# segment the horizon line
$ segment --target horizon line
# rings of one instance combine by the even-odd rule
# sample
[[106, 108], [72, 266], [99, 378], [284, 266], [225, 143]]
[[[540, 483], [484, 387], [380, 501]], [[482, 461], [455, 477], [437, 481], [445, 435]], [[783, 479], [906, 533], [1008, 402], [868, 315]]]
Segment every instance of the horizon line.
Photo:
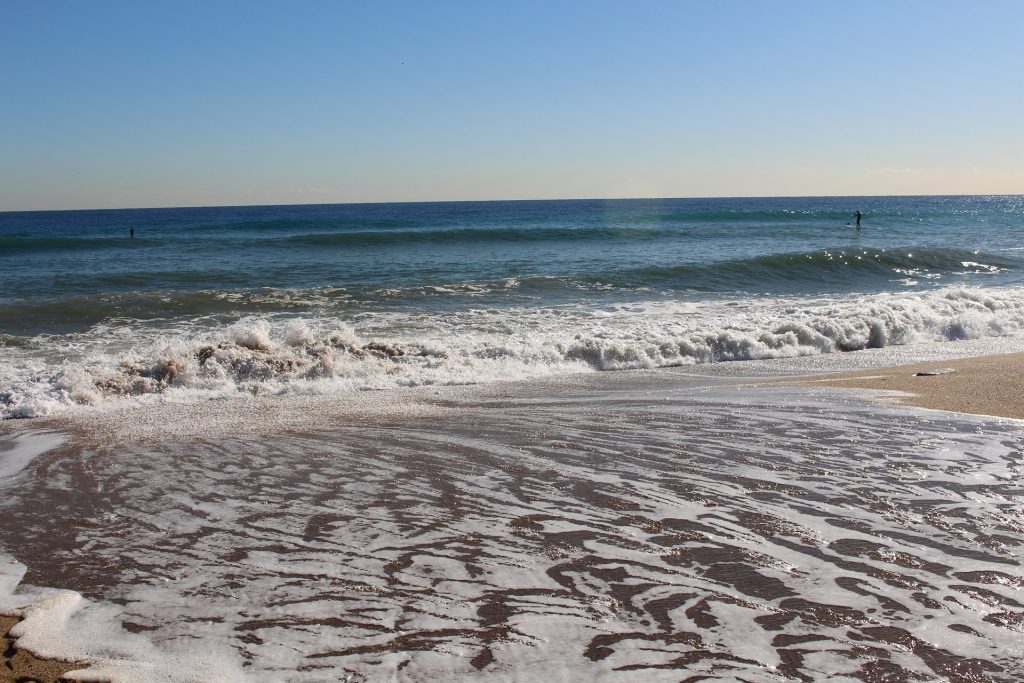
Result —
[[930, 194], [912, 193], [853, 195], [838, 194], [806, 195], [801, 194], [785, 195], [738, 195], [664, 196], [527, 198], [487, 199], [448, 199], [369, 201], [310, 202], [294, 203], [214, 204], [72, 208], [34, 209], [0, 209], [0, 214], [15, 213], [81, 212], [92, 211], [135, 211], [189, 209], [250, 208], [261, 207], [341, 206], [412, 204], [500, 203], [519, 202], [623, 201], [695, 200], [706, 199], [810, 199], [924, 197], [1024, 197], [1024, 192], [1018, 193], [934, 193]]

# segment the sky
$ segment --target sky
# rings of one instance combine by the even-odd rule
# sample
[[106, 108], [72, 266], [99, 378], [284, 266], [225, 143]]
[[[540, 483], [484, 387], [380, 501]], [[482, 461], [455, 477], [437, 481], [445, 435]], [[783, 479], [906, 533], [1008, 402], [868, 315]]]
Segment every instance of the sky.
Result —
[[1024, 193], [1024, 3], [1019, 0], [861, 0], [855, 3], [791, 0], [561, 1], [292, 1], [0, 0], [0, 211], [53, 209], [487, 199]]

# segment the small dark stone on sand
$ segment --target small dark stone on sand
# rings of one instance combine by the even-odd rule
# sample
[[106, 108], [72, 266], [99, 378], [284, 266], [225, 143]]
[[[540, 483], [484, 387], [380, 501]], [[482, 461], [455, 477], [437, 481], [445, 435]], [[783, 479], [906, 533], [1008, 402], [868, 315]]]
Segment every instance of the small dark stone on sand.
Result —
[[934, 376], [952, 373], [956, 370], [952, 368], [942, 368], [938, 369], [921, 371], [914, 373], [914, 376]]

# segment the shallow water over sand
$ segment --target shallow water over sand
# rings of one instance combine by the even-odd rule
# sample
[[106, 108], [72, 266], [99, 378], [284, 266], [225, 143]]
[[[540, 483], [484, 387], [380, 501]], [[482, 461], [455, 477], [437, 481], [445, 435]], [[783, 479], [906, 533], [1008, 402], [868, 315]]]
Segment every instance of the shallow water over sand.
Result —
[[38, 457], [4, 502], [0, 543], [29, 568], [23, 584], [70, 588], [115, 609], [122, 627], [169, 649], [187, 645], [241, 667], [246, 680], [460, 680], [681, 680], [897, 680], [1018, 681], [1024, 675], [1021, 471], [1024, 466], [1024, 428], [1018, 422], [891, 408], [832, 391], [745, 386], [660, 373], [642, 381], [603, 380], [560, 392], [541, 386], [422, 396], [412, 418], [402, 405], [305, 432], [267, 429], [177, 438], [144, 438], [105, 443], [86, 434], [73, 444]]

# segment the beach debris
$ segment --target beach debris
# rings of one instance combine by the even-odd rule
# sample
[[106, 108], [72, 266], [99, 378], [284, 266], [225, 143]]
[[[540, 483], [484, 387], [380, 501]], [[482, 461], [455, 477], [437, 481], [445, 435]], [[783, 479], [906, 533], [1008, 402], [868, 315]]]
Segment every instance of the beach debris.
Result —
[[926, 370], [917, 372], [912, 376], [934, 376], [952, 373], [955, 372], [955, 368], [941, 368], [937, 369]]

